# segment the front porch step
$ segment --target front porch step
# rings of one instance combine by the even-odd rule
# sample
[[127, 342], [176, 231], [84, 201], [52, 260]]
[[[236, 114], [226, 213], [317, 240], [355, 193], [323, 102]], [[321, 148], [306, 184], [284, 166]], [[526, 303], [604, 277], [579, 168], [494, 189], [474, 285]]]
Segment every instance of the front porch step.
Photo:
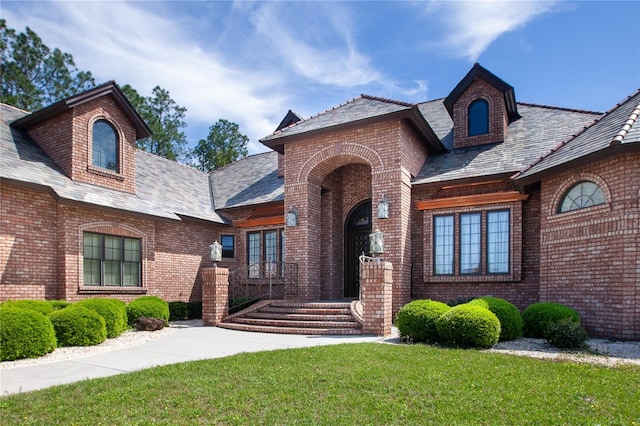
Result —
[[241, 312], [229, 316], [219, 327], [237, 330], [274, 333], [316, 335], [322, 334], [329, 335], [362, 334], [362, 326], [352, 315], [349, 302], [335, 301], [304, 302], [283, 300], [274, 300], [261, 302]]

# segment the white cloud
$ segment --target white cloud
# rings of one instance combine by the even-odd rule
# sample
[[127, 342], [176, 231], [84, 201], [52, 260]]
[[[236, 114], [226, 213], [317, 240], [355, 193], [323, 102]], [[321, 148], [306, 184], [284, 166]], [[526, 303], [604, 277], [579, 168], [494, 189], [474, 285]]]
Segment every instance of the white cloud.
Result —
[[535, 18], [552, 10], [559, 1], [522, 1], [484, 0], [482, 1], [436, 1], [430, 2], [425, 10], [427, 15], [433, 15], [445, 25], [445, 33], [442, 40], [443, 48], [452, 51], [455, 55], [464, 57], [473, 62], [499, 37], [503, 34], [523, 26]]

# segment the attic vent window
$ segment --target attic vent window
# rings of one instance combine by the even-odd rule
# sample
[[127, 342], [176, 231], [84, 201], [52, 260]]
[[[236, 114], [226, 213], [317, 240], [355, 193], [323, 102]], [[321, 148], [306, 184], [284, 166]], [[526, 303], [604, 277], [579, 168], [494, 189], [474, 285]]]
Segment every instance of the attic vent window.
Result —
[[559, 214], [560, 213], [581, 209], [606, 203], [604, 194], [598, 185], [589, 181], [583, 181], [576, 184], [568, 190], [563, 198], [558, 210]]
[[483, 99], [478, 99], [471, 103], [468, 108], [468, 136], [473, 136], [487, 134], [489, 131], [489, 109], [487, 101]]
[[92, 136], [92, 163], [94, 166], [118, 172], [118, 138], [115, 129], [107, 122], [103, 120], [94, 122]]

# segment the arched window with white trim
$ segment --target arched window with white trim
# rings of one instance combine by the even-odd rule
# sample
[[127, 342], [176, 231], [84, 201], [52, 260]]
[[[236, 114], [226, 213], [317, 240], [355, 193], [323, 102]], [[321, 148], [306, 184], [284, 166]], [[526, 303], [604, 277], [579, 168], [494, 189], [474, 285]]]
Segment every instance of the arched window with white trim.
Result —
[[563, 197], [558, 208], [558, 213], [562, 213], [590, 207], [607, 203], [606, 202], [605, 195], [600, 187], [596, 183], [589, 181], [581, 181], [572, 186]]

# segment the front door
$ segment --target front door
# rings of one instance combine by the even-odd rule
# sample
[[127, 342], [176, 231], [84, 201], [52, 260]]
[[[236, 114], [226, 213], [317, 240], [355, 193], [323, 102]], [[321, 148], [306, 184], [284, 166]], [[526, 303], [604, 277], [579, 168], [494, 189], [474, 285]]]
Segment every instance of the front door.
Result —
[[371, 200], [367, 200], [354, 207], [348, 216], [345, 226], [345, 262], [344, 297], [355, 298], [359, 298], [359, 256], [363, 254], [369, 255], [369, 235], [372, 231], [371, 208]]

